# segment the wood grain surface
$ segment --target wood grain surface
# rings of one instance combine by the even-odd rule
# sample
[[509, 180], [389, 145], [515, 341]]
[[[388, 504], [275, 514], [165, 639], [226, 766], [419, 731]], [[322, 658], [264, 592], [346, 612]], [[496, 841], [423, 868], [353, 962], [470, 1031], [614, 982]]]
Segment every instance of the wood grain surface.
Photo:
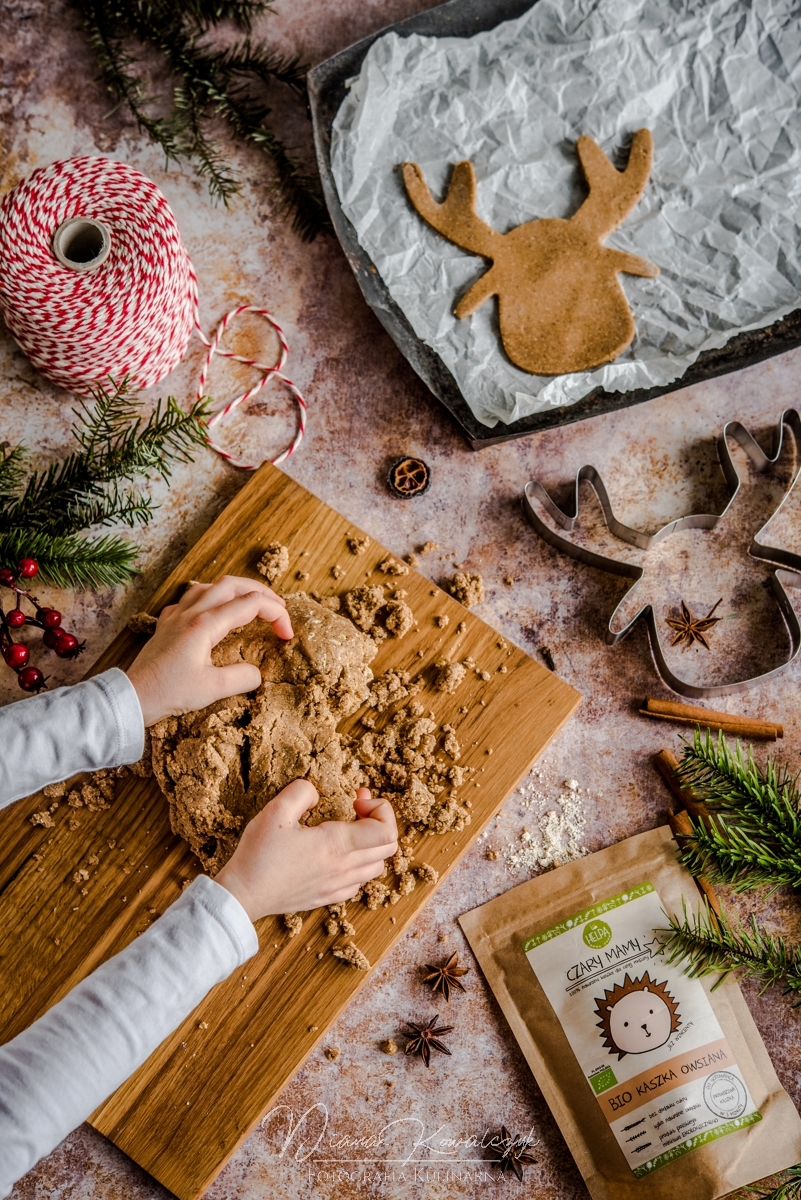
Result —
[[[429, 684], [419, 697], [441, 722], [451, 721], [464, 751], [460, 763], [476, 768], [458, 794], [472, 805], [472, 823], [459, 833], [420, 836], [414, 859], [432, 864], [443, 877], [463, 854], [580, 702], [580, 695], [412, 569], [396, 581], [377, 570], [387, 551], [373, 541], [364, 555], [351, 554], [345, 541], [357, 528], [275, 468], [264, 465], [154, 594], [151, 612], [177, 599], [189, 578], [210, 581], [221, 573], [254, 574], [261, 547], [278, 539], [290, 549], [290, 569], [277, 588], [337, 595], [361, 582], [391, 582], [405, 589], [418, 624], [404, 639], [384, 642], [372, 666], [376, 675], [391, 667], [431, 676], [434, 659], [472, 657], [489, 680], [472, 671], [453, 697], [433, 692]], [[210, 994], [199, 1008], [92, 1117], [92, 1124], [183, 1200], [200, 1195], [369, 975], [345, 966], [328, 952], [336, 940], [325, 935], [321, 910], [308, 915], [300, 935], [291, 939], [276, 918], [259, 922], [260, 953]], [[32, 827], [26, 817], [46, 806], [40, 793], [0, 813], [0, 838], [4, 847], [0, 878], [0, 921], [5, 932], [0, 957], [0, 1043], [10, 1039], [158, 917], [198, 872], [197, 860], [168, 827], [167, 805], [154, 780], [132, 776], [120, 781], [112, 808], [98, 812], [62, 805], [54, 814], [54, 828]], [[432, 885], [421, 885], [389, 910], [349, 906], [355, 939], [375, 968], [432, 893]], [[142, 640], [123, 630], [89, 673], [130, 664]], [[441, 614], [451, 618], [444, 629], [434, 619]], [[331, 571], [336, 563], [345, 571], [338, 580]]]

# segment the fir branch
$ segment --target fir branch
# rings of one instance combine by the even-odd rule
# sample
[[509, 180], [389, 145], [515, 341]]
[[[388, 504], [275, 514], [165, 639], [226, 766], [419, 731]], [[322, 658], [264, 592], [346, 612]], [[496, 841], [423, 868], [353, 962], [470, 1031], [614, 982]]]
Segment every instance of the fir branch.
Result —
[[801, 1200], [801, 1163], [788, 1169], [782, 1173], [784, 1177], [775, 1189], [765, 1193], [753, 1186], [748, 1187], [747, 1191], [756, 1194], [760, 1200]]
[[139, 404], [129, 395], [125, 381], [110, 390], [95, 389], [94, 406], [84, 403], [75, 411], [76, 421], [72, 431], [79, 448], [63, 460], [31, 475], [22, 494], [0, 512], [0, 531], [47, 529], [52, 536], [63, 536], [95, 525], [120, 520], [130, 524], [147, 522], [153, 510], [152, 501], [130, 488], [120, 488], [119, 481], [129, 481], [140, 474], [156, 473], [168, 482], [171, 462], [189, 460], [191, 446], [206, 443], [205, 417], [207, 402], [199, 402], [185, 413], [172, 398], [159, 402], [143, 428]]
[[91, 588], [111, 587], [125, 582], [134, 575], [137, 547], [118, 536], [83, 537], [75, 535], [55, 536], [44, 530], [0, 532], [0, 562], [14, 564], [24, 555], [35, 558], [39, 566], [38, 582], [56, 587]]
[[756, 764], [750, 751], [746, 753], [739, 744], [732, 750], [721, 733], [716, 740], [696, 730], [692, 744], [686, 744], [677, 774], [681, 786], [707, 805], [712, 821], [692, 820], [693, 836], [681, 840], [680, 860], [694, 875], [704, 875], [713, 883], [728, 884], [739, 892], [766, 885], [775, 888], [785, 884], [801, 888], [801, 794], [798, 787], [798, 778], [769, 760], [763, 770]]
[[769, 934], [760, 928], [754, 914], [745, 925], [723, 913], [718, 918], [706, 903], [695, 915], [689, 914], [685, 904], [682, 918], [668, 917], [668, 937], [661, 949], [670, 965], [682, 964], [688, 976], [698, 977], [722, 971], [722, 978], [733, 971], [762, 983], [762, 989], [781, 984], [790, 992], [801, 992], [801, 947], [789, 946], [781, 936]]
[[[239, 181], [206, 128], [215, 117], [225, 121], [235, 137], [259, 149], [272, 161], [277, 179], [272, 187], [281, 213], [292, 214], [293, 226], [301, 237], [310, 240], [330, 224], [317, 176], [299, 165], [267, 123], [271, 110], [253, 90], [276, 83], [286, 85], [300, 96], [305, 94], [305, 69], [296, 56], [285, 55], [250, 37], [254, 18], [271, 10], [265, 0], [125, 0], [76, 0], [82, 9], [88, 36], [97, 56], [103, 81], [115, 97], [128, 104], [139, 126], [161, 145], [168, 161], [188, 157], [207, 180], [211, 194], [225, 203], [239, 190]], [[155, 98], [144, 96], [139, 64], [126, 48], [133, 40], [156, 49], [172, 77], [171, 114], [163, 118], [149, 115]], [[220, 50], [199, 40], [222, 20], [231, 20], [246, 36]]]

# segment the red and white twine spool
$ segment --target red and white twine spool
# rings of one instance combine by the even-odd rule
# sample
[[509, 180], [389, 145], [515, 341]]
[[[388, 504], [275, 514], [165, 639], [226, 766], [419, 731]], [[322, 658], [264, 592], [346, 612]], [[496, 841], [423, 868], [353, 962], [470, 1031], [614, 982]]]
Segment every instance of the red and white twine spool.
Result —
[[[289, 351], [282, 328], [268, 310], [244, 304], [225, 315], [209, 341], [199, 327], [197, 279], [173, 213], [157, 186], [129, 165], [89, 156], [57, 162], [34, 172], [8, 193], [0, 205], [0, 310], [11, 333], [37, 370], [60, 387], [86, 397], [97, 384], [127, 378], [136, 391], [156, 384], [178, 365], [185, 353], [194, 328], [208, 349], [200, 374], [198, 397], [202, 396], [211, 362], [215, 354], [252, 366], [261, 374], [254, 385], [216, 411], [207, 422], [211, 429], [275, 377], [291, 392], [298, 406], [299, 422], [292, 444], [272, 462], [279, 463], [295, 451], [305, 433], [306, 403], [294, 383], [282, 372]], [[277, 333], [280, 345], [277, 361], [270, 366], [220, 348], [221, 338], [232, 319], [244, 311], [263, 316]], [[252, 465], [238, 462], [209, 437], [209, 444], [230, 463], [251, 470]]]

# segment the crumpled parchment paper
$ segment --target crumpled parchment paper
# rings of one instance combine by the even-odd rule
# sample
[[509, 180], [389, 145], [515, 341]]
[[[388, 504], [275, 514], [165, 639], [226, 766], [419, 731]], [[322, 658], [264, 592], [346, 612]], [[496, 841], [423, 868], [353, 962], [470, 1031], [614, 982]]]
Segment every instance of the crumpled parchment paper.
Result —
[[[737, 331], [765, 327], [799, 306], [801, 285], [801, 4], [796, 0], [540, 0], [522, 17], [468, 39], [384, 36], [373, 44], [334, 121], [331, 159], [340, 200], [362, 243], [418, 336], [443, 358], [476, 416], [489, 427], [548, 408], [574, 403], [598, 385], [613, 392], [666, 384], [678, 379], [703, 350], [722, 346]], [[495, 298], [461, 321], [453, 316], [454, 304], [489, 265], [453, 245], [426, 225], [407, 201], [396, 164], [418, 162], [436, 199], [442, 199], [454, 163], [469, 158], [477, 171], [479, 214], [502, 233], [534, 217], [570, 217], [587, 193], [573, 145], [582, 132], [593, 136], [620, 169], [626, 164], [618, 151], [640, 126], [654, 134], [655, 158], [651, 179], [637, 206], [606, 244], [643, 256], [661, 267], [656, 281], [620, 275], [638, 329], [632, 347], [613, 363], [591, 371], [552, 377], [533, 376], [514, 367], [502, 351]]]

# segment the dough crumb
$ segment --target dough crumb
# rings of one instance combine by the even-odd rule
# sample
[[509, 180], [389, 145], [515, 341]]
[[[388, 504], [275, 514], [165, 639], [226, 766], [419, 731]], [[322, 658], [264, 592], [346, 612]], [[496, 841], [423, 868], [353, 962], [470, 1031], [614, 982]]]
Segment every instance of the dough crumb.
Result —
[[284, 926], [289, 933], [290, 938], [294, 938], [301, 930], [303, 923], [303, 919], [301, 915], [297, 913], [285, 913], [282, 918]]
[[461, 755], [461, 748], [454, 730], [451, 728], [447, 730], [443, 744], [443, 748], [450, 758], [457, 762]]
[[467, 673], [466, 667], [461, 663], [448, 661], [444, 659], [440, 659], [435, 662], [436, 672], [434, 683], [434, 691], [452, 695], [463, 681]]
[[285, 574], [289, 567], [289, 553], [287, 547], [278, 542], [273, 542], [266, 547], [256, 565], [257, 572], [271, 584]]
[[50, 799], [60, 799], [64, 797], [68, 789], [68, 785], [64, 782], [60, 782], [47, 785], [42, 789], [43, 795]]
[[385, 598], [383, 588], [375, 585], [361, 585], [346, 593], [344, 600], [345, 610], [352, 621], [361, 630], [368, 633], [375, 624], [376, 616], [385, 603]]
[[393, 1056], [398, 1053], [398, 1046], [394, 1039], [390, 1038], [382, 1042], [380, 1047], [383, 1052], [388, 1055]]
[[390, 892], [390, 888], [384, 883], [379, 880], [375, 879], [369, 881], [363, 885], [363, 899], [368, 909], [377, 910], [389, 896]]
[[378, 565], [378, 570], [390, 575], [397, 576], [408, 574], [410, 568], [407, 564], [397, 560], [389, 555]]
[[340, 947], [336, 947], [332, 948], [332, 954], [353, 968], [360, 970], [369, 970], [371, 965], [366, 956], [354, 943], [350, 942]]
[[346, 540], [347, 547], [352, 554], [359, 556], [365, 554], [370, 544], [370, 539], [364, 535], [351, 535]]
[[339, 1058], [341, 1052], [339, 1047], [327, 1047], [324, 1052], [325, 1056], [329, 1061], [334, 1062]]
[[444, 628], [448, 626], [450, 622], [450, 617], [446, 614], [440, 614], [435, 616], [434, 620], [436, 625], [441, 628]]
[[386, 630], [393, 636], [401, 639], [410, 631], [414, 624], [414, 615], [410, 607], [403, 600], [391, 600], [385, 607], [383, 619]]
[[439, 548], [437, 543], [429, 540], [418, 548], [418, 553], [423, 556], [430, 554]]
[[54, 821], [51, 815], [46, 811], [40, 811], [32, 814], [30, 818], [30, 823], [34, 826], [41, 826], [45, 828], [50, 828], [54, 827]]
[[452, 580], [447, 583], [447, 589], [454, 598], [468, 608], [483, 602], [485, 598], [485, 594], [483, 580], [480, 574], [461, 571], [457, 571]]
[[343, 577], [345, 573], [345, 569], [339, 564], [334, 564], [331, 568], [331, 575], [337, 580]]
[[422, 863], [414, 868], [415, 875], [423, 882], [437, 884], [439, 877], [439, 872], [432, 866], [426, 863]]
[[149, 613], [141, 612], [131, 616], [127, 623], [127, 627], [130, 632], [139, 635], [152, 635], [155, 631], [157, 624], [157, 618]]

